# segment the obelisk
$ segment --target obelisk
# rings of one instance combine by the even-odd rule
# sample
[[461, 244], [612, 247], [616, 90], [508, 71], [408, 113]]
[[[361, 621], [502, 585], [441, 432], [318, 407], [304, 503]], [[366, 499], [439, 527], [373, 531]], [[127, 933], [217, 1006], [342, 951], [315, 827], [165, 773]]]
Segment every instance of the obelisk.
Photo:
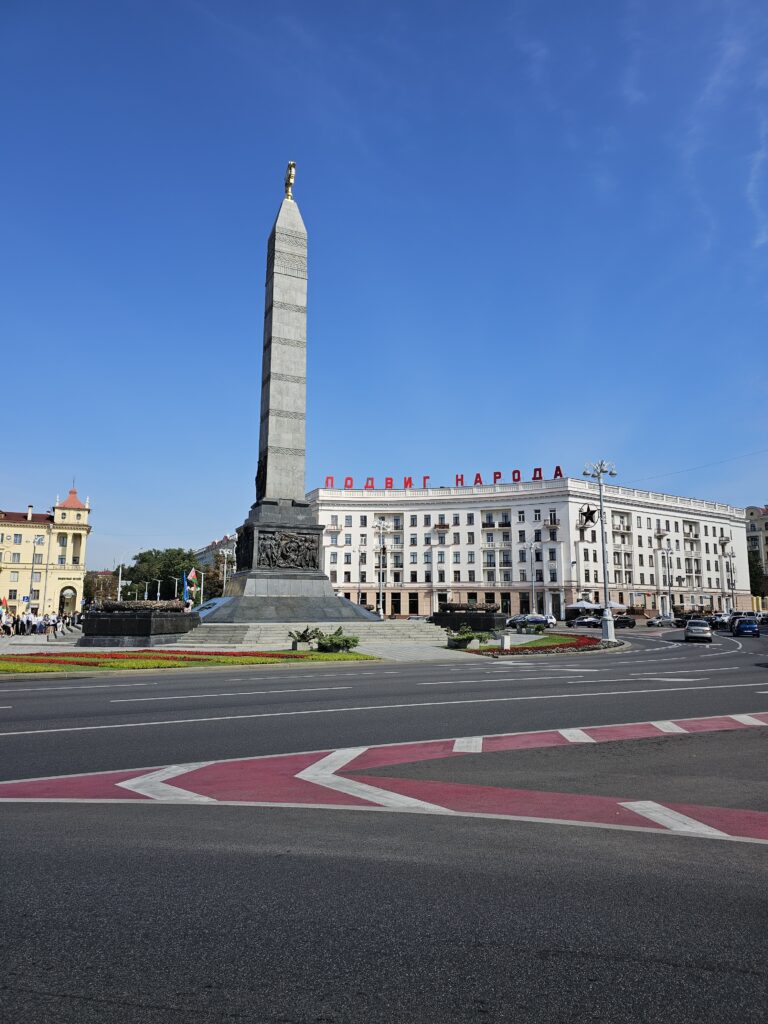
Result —
[[244, 524], [237, 530], [236, 569], [215, 609], [206, 616], [205, 622], [318, 622], [372, 617], [365, 610], [337, 596], [320, 567], [323, 528], [314, 521], [305, 497], [306, 421], [307, 232], [293, 194], [296, 164], [290, 161], [285, 178], [285, 193], [268, 241], [262, 363], [259, 447], [255, 501]]

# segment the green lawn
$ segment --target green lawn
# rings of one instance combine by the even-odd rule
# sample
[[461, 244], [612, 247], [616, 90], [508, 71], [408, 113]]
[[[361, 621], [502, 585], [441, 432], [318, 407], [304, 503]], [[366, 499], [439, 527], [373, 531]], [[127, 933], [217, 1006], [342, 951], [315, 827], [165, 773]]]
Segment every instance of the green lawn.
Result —
[[101, 652], [84, 650], [71, 653], [45, 653], [25, 655], [10, 655], [0, 657], [0, 674], [33, 673], [57, 673], [71, 671], [108, 671], [199, 667], [207, 665], [290, 665], [298, 662], [378, 660], [372, 656], [356, 653], [334, 653], [279, 651], [273, 652], [245, 652], [241, 653], [186, 651], [160, 651], [145, 650], [110, 652]]

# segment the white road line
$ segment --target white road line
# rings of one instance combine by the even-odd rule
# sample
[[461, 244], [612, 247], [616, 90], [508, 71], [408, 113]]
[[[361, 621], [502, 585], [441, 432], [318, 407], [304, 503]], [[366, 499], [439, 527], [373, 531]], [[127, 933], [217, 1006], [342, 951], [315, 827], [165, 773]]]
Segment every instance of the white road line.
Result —
[[592, 743], [596, 742], [593, 737], [589, 736], [584, 730], [576, 728], [568, 728], [564, 729], [558, 730], [563, 737], [570, 742], [575, 743]]
[[351, 686], [335, 686], [333, 687], [301, 688], [294, 688], [290, 689], [284, 688], [269, 690], [254, 690], [234, 692], [225, 692], [201, 694], [164, 696], [158, 697], [112, 699], [108, 703], [147, 702], [177, 700], [185, 700], [203, 698], [228, 697], [232, 696], [310, 692], [324, 692], [340, 690], [350, 690]]
[[443, 814], [452, 813], [445, 808], [397, 793], [374, 787], [356, 780], [337, 776], [336, 772], [365, 752], [367, 747], [337, 749], [300, 772], [294, 777], [314, 784], [368, 801], [379, 806], [399, 810], [414, 810]]
[[737, 684], [718, 684], [710, 686], [695, 686], [671, 687], [630, 690], [483, 698], [464, 698], [457, 700], [438, 701], [312, 709], [283, 712], [264, 712], [241, 715], [213, 716], [197, 718], [51, 728], [0, 732], [0, 738], [29, 735], [36, 735], [187, 724], [283, 717], [375, 711], [380, 710], [402, 710], [414, 708], [527, 701], [540, 701], [556, 699], [601, 698], [608, 696], [638, 695], [738, 688], [751, 688], [762, 684], [753, 682]]
[[213, 798], [189, 791], [167, 784], [167, 780], [207, 766], [216, 762], [207, 761], [187, 764], [169, 766], [140, 777], [116, 783], [121, 787], [155, 800], [179, 802], [211, 803], [216, 802]]
[[12, 709], [14, 707], [12, 706], [0, 706], [0, 710]]
[[[419, 682], [417, 686], [428, 686], [451, 685], [496, 681], [499, 677], [475, 677], [477, 678], [460, 680]], [[546, 676], [538, 677], [534, 681], [548, 681], [559, 680], [563, 681], [560, 676]], [[514, 682], [515, 680], [511, 678], [506, 681]]]
[[686, 733], [689, 731], [672, 721], [660, 720], [658, 721], [652, 721], [651, 724], [662, 732], [667, 733]]
[[572, 673], [578, 673], [580, 674], [588, 672], [594, 672], [605, 671], [612, 670], [609, 668], [600, 669], [596, 668], [563, 668], [562, 671]]
[[687, 816], [674, 811], [654, 801], [635, 801], [619, 804], [623, 807], [643, 817], [656, 822], [671, 831], [722, 837], [727, 834], [721, 831]]
[[461, 737], [456, 739], [453, 746], [453, 751], [457, 753], [481, 753], [483, 750], [483, 736], [470, 736], [468, 737]]
[[674, 682], [685, 683], [698, 683], [703, 681], [703, 679], [699, 678], [672, 679], [663, 676], [659, 677], [645, 676], [642, 681]]
[[765, 722], [753, 716], [746, 714], [734, 714], [734, 715], [727, 716], [733, 719], [733, 720], [743, 724], [749, 725], [766, 726]]

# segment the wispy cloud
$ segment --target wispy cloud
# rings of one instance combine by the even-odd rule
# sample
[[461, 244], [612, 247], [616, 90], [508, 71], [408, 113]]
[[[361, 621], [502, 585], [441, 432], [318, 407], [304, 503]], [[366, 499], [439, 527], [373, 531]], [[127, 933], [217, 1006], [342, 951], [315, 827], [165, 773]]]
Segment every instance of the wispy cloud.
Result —
[[768, 170], [768, 113], [762, 111], [759, 118], [758, 135], [758, 147], [751, 155], [749, 167], [749, 173], [745, 191], [746, 199], [754, 215], [756, 226], [756, 231], [753, 243], [754, 247], [758, 248], [768, 244], [768, 187], [766, 183], [766, 170]]
[[648, 94], [639, 86], [640, 64], [645, 39], [640, 27], [641, 20], [645, 12], [645, 5], [639, 0], [629, 0], [622, 23], [621, 31], [628, 50], [628, 62], [622, 73], [620, 85], [620, 91], [623, 98], [629, 106], [637, 106], [648, 102]]

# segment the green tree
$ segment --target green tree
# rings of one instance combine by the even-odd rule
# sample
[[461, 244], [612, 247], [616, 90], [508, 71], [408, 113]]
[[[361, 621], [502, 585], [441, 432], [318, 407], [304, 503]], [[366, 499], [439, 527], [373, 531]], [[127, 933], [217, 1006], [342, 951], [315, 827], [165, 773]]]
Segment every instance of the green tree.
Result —
[[123, 599], [131, 599], [136, 591], [143, 600], [145, 584], [149, 599], [154, 599], [157, 594], [157, 580], [161, 580], [160, 589], [160, 599], [165, 600], [174, 598], [174, 577], [178, 580], [178, 597], [182, 598], [182, 575], [196, 568], [198, 577], [203, 570], [192, 549], [175, 548], [151, 549], [135, 554], [132, 565], [123, 566], [123, 580], [130, 580], [131, 584], [123, 589]]
[[750, 591], [753, 596], [765, 596], [768, 589], [768, 581], [758, 551], [749, 551], [748, 558], [750, 585]]

